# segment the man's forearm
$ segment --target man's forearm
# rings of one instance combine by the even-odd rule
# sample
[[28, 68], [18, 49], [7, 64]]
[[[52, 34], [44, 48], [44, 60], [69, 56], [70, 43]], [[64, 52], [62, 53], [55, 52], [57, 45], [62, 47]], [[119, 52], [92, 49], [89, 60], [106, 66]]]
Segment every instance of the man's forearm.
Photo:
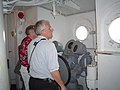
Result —
[[[53, 72], [51, 72], [51, 73], [56, 82], [58, 83], [60, 87], [65, 87], [63, 80], [61, 78], [60, 74], [58, 70], [57, 70]], [[64, 90], [66, 90], [65, 88]]]

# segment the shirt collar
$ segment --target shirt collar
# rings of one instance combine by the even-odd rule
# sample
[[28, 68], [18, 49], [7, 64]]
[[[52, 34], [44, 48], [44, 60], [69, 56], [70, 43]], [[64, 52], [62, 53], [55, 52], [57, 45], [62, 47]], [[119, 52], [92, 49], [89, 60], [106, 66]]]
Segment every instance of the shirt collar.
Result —
[[40, 38], [46, 38], [44, 39], [48, 40], [46, 37], [38, 35], [37, 37]]

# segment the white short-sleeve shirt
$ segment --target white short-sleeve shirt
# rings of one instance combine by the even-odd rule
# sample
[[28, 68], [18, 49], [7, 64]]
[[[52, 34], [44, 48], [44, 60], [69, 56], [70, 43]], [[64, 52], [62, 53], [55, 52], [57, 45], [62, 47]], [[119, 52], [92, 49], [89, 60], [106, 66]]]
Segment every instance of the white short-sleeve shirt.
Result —
[[[38, 36], [38, 37], [31, 41], [29, 45], [28, 46], [28, 62], [29, 62], [30, 66], [30, 75], [35, 78], [49, 78], [53, 79], [52, 75], [49, 73], [59, 69], [58, 58], [57, 51], [55, 45], [44, 37], [42, 36]], [[37, 44], [35, 49], [32, 55], [31, 60], [30, 59], [30, 56], [32, 51], [34, 47], [34, 45], [33, 45], [36, 40], [36, 42], [39, 41], [41, 39], [44, 38], [47, 40], [42, 40]], [[29, 61], [30, 60], [30, 63]]]

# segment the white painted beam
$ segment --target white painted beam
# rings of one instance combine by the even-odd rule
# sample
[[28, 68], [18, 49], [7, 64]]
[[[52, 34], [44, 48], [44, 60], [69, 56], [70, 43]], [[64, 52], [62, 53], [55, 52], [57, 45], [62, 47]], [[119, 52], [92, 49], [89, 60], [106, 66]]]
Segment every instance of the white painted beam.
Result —
[[6, 56], [6, 52], [5, 45], [6, 47], [5, 43], [5, 39], [4, 36], [5, 32], [4, 34], [5, 30], [4, 31], [3, 17], [3, 9], [2, 0], [0, 0], [0, 90], [10, 90], [9, 82], [8, 73], [7, 60]]

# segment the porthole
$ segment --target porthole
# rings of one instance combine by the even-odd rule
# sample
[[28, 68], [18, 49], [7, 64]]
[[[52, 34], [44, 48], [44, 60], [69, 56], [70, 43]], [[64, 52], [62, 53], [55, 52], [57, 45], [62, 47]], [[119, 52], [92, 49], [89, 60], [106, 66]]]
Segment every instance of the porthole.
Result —
[[81, 41], [85, 40], [86, 39], [88, 35], [88, 31], [86, 27], [85, 26], [81, 26], [77, 28], [76, 31], [76, 37]]
[[118, 43], [120, 43], [120, 17], [116, 19], [112, 21], [112, 22], [109, 27], [108, 32], [109, 30], [109, 34], [112, 40]]

